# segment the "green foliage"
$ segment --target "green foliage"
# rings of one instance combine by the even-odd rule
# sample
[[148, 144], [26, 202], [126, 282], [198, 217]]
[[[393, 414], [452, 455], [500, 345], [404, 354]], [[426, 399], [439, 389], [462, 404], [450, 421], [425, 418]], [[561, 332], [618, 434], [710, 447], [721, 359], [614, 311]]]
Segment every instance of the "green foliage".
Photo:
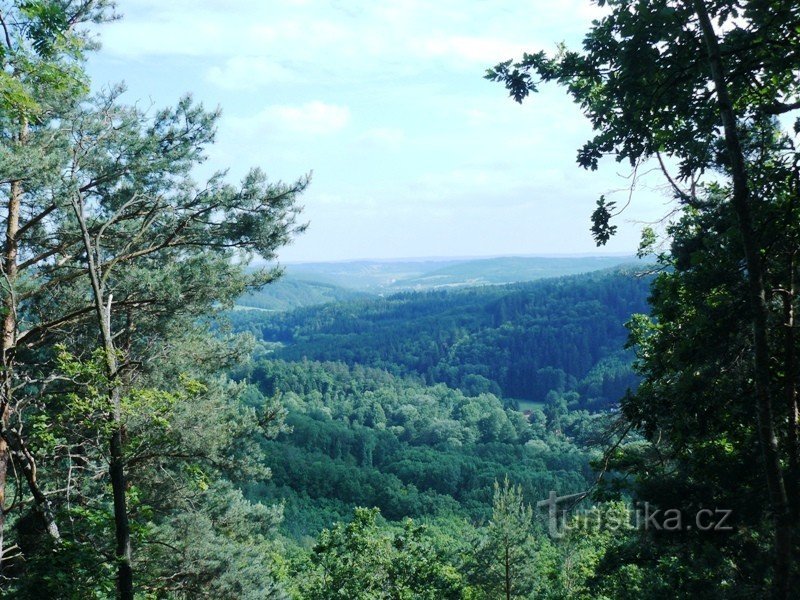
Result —
[[[738, 522], [731, 534], [688, 534], [676, 539], [658, 535], [642, 542], [655, 546], [652, 553], [635, 544], [620, 549], [605, 577], [629, 579], [648, 598], [718, 598], [763, 597], [788, 598], [797, 586], [800, 455], [798, 444], [796, 304], [797, 208], [797, 131], [787, 127], [800, 102], [797, 68], [800, 15], [796, 2], [694, 2], [609, 0], [603, 17], [593, 22], [579, 51], [562, 48], [553, 57], [541, 52], [499, 64], [486, 77], [503, 83], [518, 103], [547, 81], [563, 84], [591, 122], [595, 135], [578, 151], [578, 164], [594, 170], [606, 155], [639, 167], [647, 159], [657, 160], [678, 204], [667, 232], [672, 250], [660, 256], [661, 273], [652, 286], [652, 320], [639, 315], [629, 324], [644, 383], [621, 403], [624, 415], [649, 443], [622, 445], [609, 465], [627, 473], [628, 491], [658, 507], [681, 507], [690, 512], [713, 506], [732, 510]], [[657, 240], [651, 230], [645, 230], [641, 252], [650, 251]]]
[[[134, 546], [143, 550], [134, 559], [144, 588], [155, 597], [191, 598], [205, 589], [214, 589], [224, 597], [273, 598], [282, 594], [270, 558], [275, 552], [274, 531], [281, 519], [281, 510], [245, 500], [229, 482], [270, 476], [258, 440], [282, 430], [280, 412], [259, 415], [237, 399], [246, 388], [221, 380], [179, 376], [171, 390], [129, 387], [121, 405], [129, 480], [127, 493]], [[14, 536], [26, 560], [11, 570], [11, 589], [22, 597], [84, 598], [108, 596], [113, 587], [114, 562], [109, 544], [113, 537], [113, 517], [107, 491], [107, 438], [110, 420], [102, 353], [95, 352], [88, 360], [80, 360], [62, 348], [57, 361], [69, 384], [50, 396], [48, 404], [28, 417], [29, 440], [40, 454], [39, 467], [50, 481], [65, 481], [68, 489], [63, 501], [56, 503], [57, 519], [72, 524], [62, 542], [53, 546], [40, 532], [37, 513], [27, 513], [14, 521]], [[64, 586], [65, 576], [73, 582], [69, 589]]]
[[3, 42], [0, 46], [0, 63], [4, 67], [0, 73], [0, 121], [7, 127], [9, 118], [15, 121], [41, 122], [53, 114], [74, 103], [76, 99], [88, 91], [87, 79], [81, 67], [87, 45], [86, 33], [79, 26], [88, 22], [99, 22], [113, 17], [110, 12], [111, 3], [106, 0], [77, 1], [29, 0], [17, 0], [3, 4]]
[[[751, 348], [747, 310], [741, 297], [745, 283], [737, 260], [728, 249], [739, 242], [729, 228], [733, 216], [723, 204], [712, 212], [688, 214], [672, 227], [673, 247], [671, 257], [661, 258], [667, 269], [654, 282], [652, 317], [636, 316], [629, 325], [637, 353], [637, 368], [647, 376], [636, 394], [623, 401], [623, 411], [644, 433], [653, 445], [625, 448], [612, 464], [622, 471], [638, 474], [634, 491], [655, 506], [722, 507], [732, 510], [736, 520], [735, 532], [688, 536], [679, 542], [658, 538], [653, 541], [659, 553], [619, 557], [622, 569], [653, 568], [664, 582], [662, 591], [652, 597], [674, 597], [676, 588], [686, 597], [736, 597], [735, 587], [757, 594], [767, 586], [769, 529], [765, 521], [762, 463], [752, 408], [752, 364], [740, 358]], [[771, 285], [779, 288], [787, 275], [781, 237], [773, 236], [775, 253], [769, 260]], [[776, 365], [774, 388], [777, 395], [785, 391], [783, 374]], [[784, 359], [784, 339], [776, 335], [775, 365]]]
[[310, 561], [312, 569], [303, 572], [301, 591], [304, 598], [321, 600], [339, 598], [350, 598], [358, 600], [396, 599], [400, 600], [423, 599], [432, 600], [461, 598], [464, 583], [461, 575], [443, 559], [441, 549], [437, 548], [424, 526], [416, 525], [410, 520], [405, 521], [399, 530], [391, 531], [379, 527], [377, 521], [379, 510], [356, 508], [351, 521], [346, 524], [338, 524], [332, 529], [321, 532], [313, 549]]
[[[127, 498], [137, 587], [149, 597], [181, 597], [182, 589], [212, 588], [225, 597], [265, 597], [265, 590], [280, 587], [270, 570], [228, 560], [250, 548], [250, 562], [275, 550], [272, 530], [280, 511], [241, 499], [233, 485], [254, 477], [270, 477], [258, 444], [283, 430], [283, 412], [272, 403], [259, 413], [238, 401], [243, 389], [226, 378], [223, 372], [248, 352], [246, 340], [211, 339], [207, 320], [249, 289], [267, 283], [279, 273], [271, 269], [247, 270], [255, 255], [271, 261], [277, 248], [302, 231], [296, 198], [309, 182], [305, 177], [289, 185], [268, 180], [262, 171], [254, 168], [235, 186], [218, 173], [200, 185], [190, 177], [214, 139], [217, 111], [207, 111], [187, 97], [172, 108], [151, 112], [121, 104], [119, 87], [89, 99], [83, 53], [94, 45], [82, 25], [111, 18], [109, 1], [35, 0], [3, 3], [0, 93], [0, 169], [4, 174], [4, 221], [9, 225], [4, 258], [3, 313], [8, 333], [3, 338], [3, 421], [0, 433], [15, 449], [1, 484], [18, 491], [0, 539], [21, 551], [3, 564], [2, 592], [25, 597], [108, 597], [113, 586], [108, 574], [116, 568], [114, 539], [122, 520], [112, 509], [112, 496]], [[176, 546], [182, 529], [175, 524], [183, 516], [211, 538], [194, 548], [168, 556], [149, 551], [152, 545]], [[109, 489], [109, 463], [123, 466], [128, 485]], [[97, 350], [99, 312], [106, 332], [103, 351]], [[222, 511], [211, 498], [222, 493], [230, 511]], [[41, 525], [61, 539], [52, 546]], [[123, 454], [112, 461], [108, 441]], [[68, 573], [75, 581], [72, 587], [61, 585]], [[204, 581], [204, 563], [213, 580]]]
[[22, 15], [28, 22], [26, 33], [34, 50], [39, 56], [46, 57], [52, 56], [59, 41], [69, 29], [68, 17], [63, 7], [59, 4], [43, 0], [28, 0], [20, 4], [20, 11]]
[[13, 110], [16, 116], [29, 119], [33, 117], [39, 111], [39, 106], [29, 94], [21, 82], [16, 78], [5, 72], [0, 72], [0, 96], [3, 105], [7, 111]]
[[653, 228], [649, 227], [643, 227], [641, 235], [640, 244], [637, 253], [638, 258], [642, 258], [652, 253], [657, 242], [657, 237]]
[[148, 555], [140, 564], [147, 576], [154, 597], [163, 598], [187, 599], [211, 595], [223, 598], [245, 598], [249, 600], [274, 599], [287, 597], [281, 586], [279, 549], [274, 540], [275, 529], [281, 518], [280, 507], [268, 507], [245, 500], [238, 491], [217, 480], [210, 489], [189, 506], [150, 526], [149, 536], [142, 541]]
[[592, 224], [591, 231], [593, 238], [598, 246], [605, 245], [609, 240], [617, 231], [617, 225], [610, 225], [610, 221], [613, 216], [612, 212], [616, 206], [615, 202], [606, 200], [605, 196], [601, 196], [597, 201], [597, 207], [591, 217]]

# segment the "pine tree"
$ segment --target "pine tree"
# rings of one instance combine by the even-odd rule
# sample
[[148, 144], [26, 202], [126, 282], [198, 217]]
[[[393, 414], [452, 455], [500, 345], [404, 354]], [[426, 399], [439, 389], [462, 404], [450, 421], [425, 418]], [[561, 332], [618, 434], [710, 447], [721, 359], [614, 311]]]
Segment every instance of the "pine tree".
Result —
[[523, 501], [521, 486], [513, 486], [506, 477], [502, 484], [495, 482], [491, 519], [481, 532], [469, 568], [472, 581], [491, 598], [503, 597], [507, 599], [527, 597], [534, 586], [535, 572], [535, 547], [533, 533], [533, 509]]

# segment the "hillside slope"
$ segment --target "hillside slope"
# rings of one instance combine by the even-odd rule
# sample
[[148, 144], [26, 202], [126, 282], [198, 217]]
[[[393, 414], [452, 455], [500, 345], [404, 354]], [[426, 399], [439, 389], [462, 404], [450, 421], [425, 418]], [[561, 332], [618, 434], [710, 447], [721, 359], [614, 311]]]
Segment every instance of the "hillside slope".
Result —
[[634, 312], [647, 312], [649, 279], [633, 276], [630, 271], [619, 270], [519, 284], [427, 292], [406, 292], [383, 298], [370, 298], [296, 310], [276, 315], [237, 314], [234, 323], [237, 329], [249, 329], [266, 342], [281, 343], [274, 356], [287, 361], [310, 360], [336, 361], [378, 367], [400, 375], [415, 374], [428, 384], [441, 382], [470, 394], [489, 392], [508, 398], [545, 401], [550, 391], [560, 394], [578, 392], [566, 398], [571, 404], [597, 409], [615, 403], [637, 380], [630, 368], [630, 357], [623, 349], [627, 334], [624, 324]]
[[291, 275], [284, 275], [279, 279], [262, 288], [244, 295], [237, 301], [237, 305], [241, 307], [258, 309], [270, 311], [283, 311], [333, 302], [351, 300], [365, 297], [366, 294], [325, 282], [301, 279]]

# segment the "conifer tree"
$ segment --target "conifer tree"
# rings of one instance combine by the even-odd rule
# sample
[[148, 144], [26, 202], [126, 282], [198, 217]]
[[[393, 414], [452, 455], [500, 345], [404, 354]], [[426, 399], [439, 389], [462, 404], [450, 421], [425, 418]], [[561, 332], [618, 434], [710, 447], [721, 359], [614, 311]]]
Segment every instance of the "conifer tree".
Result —
[[495, 482], [491, 519], [481, 533], [470, 567], [471, 578], [490, 597], [503, 597], [507, 600], [526, 597], [534, 586], [535, 570], [535, 547], [533, 533], [533, 512], [531, 507], [524, 502], [521, 487], [512, 485], [506, 476], [502, 484]]

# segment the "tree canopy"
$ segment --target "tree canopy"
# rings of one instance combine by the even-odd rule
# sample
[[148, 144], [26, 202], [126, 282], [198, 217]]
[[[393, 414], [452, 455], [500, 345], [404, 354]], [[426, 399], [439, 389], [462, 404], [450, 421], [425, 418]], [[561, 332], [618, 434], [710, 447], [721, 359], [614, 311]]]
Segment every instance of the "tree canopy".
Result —
[[[150, 112], [120, 103], [120, 87], [92, 97], [83, 67], [84, 52], [93, 46], [83, 24], [114, 18], [111, 3], [93, 0], [4, 2], [0, 8], [2, 78], [0, 82], [2, 221], [5, 232], [2, 261], [2, 364], [0, 384], [0, 569], [12, 588], [56, 596], [70, 568], [75, 598], [89, 594], [99, 570], [117, 570], [117, 595], [132, 599], [136, 568], [163, 585], [190, 585], [191, 575], [169, 584], [162, 578], [168, 563], [136, 558], [132, 548], [181, 531], [176, 521], [200, 523], [216, 510], [271, 511], [268, 507], [251, 507], [227, 481], [249, 470], [240, 439], [215, 439], [226, 427], [232, 435], [260, 427], [258, 416], [237, 406], [238, 389], [224, 378], [226, 342], [213, 339], [203, 321], [252, 287], [263, 285], [279, 273], [270, 269], [247, 271], [247, 264], [256, 256], [272, 261], [276, 250], [302, 231], [296, 199], [309, 182], [305, 177], [293, 183], [270, 182], [262, 171], [254, 168], [238, 186], [227, 182], [222, 170], [202, 184], [192, 179], [214, 137], [218, 111], [208, 111], [186, 96], [173, 108]], [[169, 430], [199, 418], [204, 410], [212, 412], [204, 432], [179, 436]], [[231, 502], [223, 508], [201, 494], [211, 486], [205, 480], [213, 471], [216, 491]], [[249, 544], [261, 534], [236, 521], [241, 537], [226, 542]], [[267, 435], [280, 430], [279, 413], [260, 419]], [[39, 570], [48, 555], [64, 569]], [[12, 503], [6, 503], [7, 482], [17, 485]], [[5, 536], [5, 514], [11, 514], [12, 536]], [[49, 539], [34, 541], [39, 528], [46, 530]]]
[[[797, 72], [800, 65], [800, 9], [792, 2], [749, 1], [635, 2], [614, 0], [600, 3], [608, 13], [592, 25], [579, 52], [562, 48], [554, 57], [540, 52], [497, 65], [486, 77], [503, 82], [518, 103], [547, 81], [563, 84], [591, 122], [596, 134], [578, 151], [578, 164], [595, 170], [605, 155], [638, 166], [648, 159], [658, 162], [678, 204], [677, 217], [667, 232], [673, 251], [661, 258], [668, 271], [658, 279], [653, 297], [656, 320], [650, 327], [636, 321], [634, 342], [638, 343], [645, 383], [640, 393], [623, 404], [624, 413], [655, 442], [668, 445], [684, 468], [707, 470], [721, 457], [708, 446], [727, 447], [747, 472], [756, 471], [765, 486], [747, 487], [743, 497], [762, 508], [740, 516], [747, 525], [759, 528], [770, 518], [773, 552], [772, 569], [756, 575], [747, 585], [771, 587], [773, 596], [787, 599], [796, 583], [798, 423], [794, 323], [795, 292], [798, 159], [796, 140], [800, 126], [785, 127], [800, 106]], [[602, 199], [593, 217], [595, 237], [601, 244], [609, 238], [614, 207]], [[745, 501], [732, 480], [715, 477], [729, 502]], [[756, 439], [761, 455], [750, 452]], [[683, 482], [694, 480], [684, 471]], [[654, 483], [651, 473], [643, 478]]]

